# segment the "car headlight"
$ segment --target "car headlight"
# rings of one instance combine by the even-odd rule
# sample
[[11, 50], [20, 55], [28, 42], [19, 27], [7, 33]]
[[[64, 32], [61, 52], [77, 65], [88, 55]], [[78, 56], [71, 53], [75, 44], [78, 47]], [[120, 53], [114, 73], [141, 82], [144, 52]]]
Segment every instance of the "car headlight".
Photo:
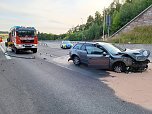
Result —
[[148, 56], [148, 52], [146, 51], [144, 51], [143, 54], [144, 56]]
[[21, 47], [23, 46], [19, 44], [16, 46]]

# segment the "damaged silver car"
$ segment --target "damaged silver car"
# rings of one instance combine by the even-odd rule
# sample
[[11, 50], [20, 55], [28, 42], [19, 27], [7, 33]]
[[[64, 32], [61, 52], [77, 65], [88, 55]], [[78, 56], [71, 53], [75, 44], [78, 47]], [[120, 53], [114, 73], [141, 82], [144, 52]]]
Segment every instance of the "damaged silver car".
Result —
[[94, 67], [98, 69], [107, 69], [112, 70], [116, 72], [120, 72], [135, 71], [144, 71], [148, 68], [148, 64], [150, 61], [148, 58], [150, 54], [150, 51], [143, 49], [129, 50], [131, 49], [123, 49], [115, 45], [109, 43], [101, 42], [95, 42], [97, 43], [91, 42], [85, 42], [83, 43], [79, 43], [74, 46], [70, 51], [69, 53], [70, 57], [69, 60], [73, 60], [73, 63], [76, 65], [80, 65], [81, 63], [86, 64], [89, 66]]

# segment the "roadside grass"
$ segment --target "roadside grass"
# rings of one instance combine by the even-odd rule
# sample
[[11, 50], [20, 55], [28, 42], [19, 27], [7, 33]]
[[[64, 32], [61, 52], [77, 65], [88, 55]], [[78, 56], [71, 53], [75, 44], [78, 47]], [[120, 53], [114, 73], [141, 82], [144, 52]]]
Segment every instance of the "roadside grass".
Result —
[[143, 26], [141, 27], [135, 27], [132, 31], [125, 33], [123, 33], [117, 36], [116, 37], [109, 40], [108, 41], [108, 42], [115, 43], [125, 43], [140, 44], [152, 44], [152, 26]]
[[2, 33], [1, 32], [0, 37], [1, 35], [4, 40], [8, 38], [8, 34], [4, 34]]

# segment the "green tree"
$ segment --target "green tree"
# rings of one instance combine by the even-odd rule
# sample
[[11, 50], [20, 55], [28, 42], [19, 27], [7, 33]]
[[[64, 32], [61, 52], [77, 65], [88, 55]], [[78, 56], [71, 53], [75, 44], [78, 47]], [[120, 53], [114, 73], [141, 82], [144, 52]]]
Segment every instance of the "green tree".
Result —
[[103, 24], [102, 23], [102, 19], [103, 19], [101, 15], [97, 10], [95, 14], [95, 20], [93, 21], [99, 25]]
[[90, 15], [87, 20], [86, 27], [85, 25], [85, 30], [88, 29], [89, 29], [89, 27], [93, 24], [94, 20], [93, 16]]

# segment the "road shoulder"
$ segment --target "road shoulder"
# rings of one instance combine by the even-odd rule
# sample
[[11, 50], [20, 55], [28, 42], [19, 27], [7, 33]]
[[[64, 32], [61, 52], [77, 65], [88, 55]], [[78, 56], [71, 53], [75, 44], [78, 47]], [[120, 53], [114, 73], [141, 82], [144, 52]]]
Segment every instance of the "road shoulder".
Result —
[[117, 96], [122, 99], [128, 102], [134, 103], [150, 110], [152, 110], [152, 83], [151, 85], [152, 79], [152, 65], [150, 62], [149, 67], [149, 68], [146, 72], [138, 73], [128, 73], [130, 74], [118, 73], [110, 72], [110, 76], [102, 78], [101, 77], [101, 81], [105, 83], [111, 88], [115, 91], [116, 96]]

